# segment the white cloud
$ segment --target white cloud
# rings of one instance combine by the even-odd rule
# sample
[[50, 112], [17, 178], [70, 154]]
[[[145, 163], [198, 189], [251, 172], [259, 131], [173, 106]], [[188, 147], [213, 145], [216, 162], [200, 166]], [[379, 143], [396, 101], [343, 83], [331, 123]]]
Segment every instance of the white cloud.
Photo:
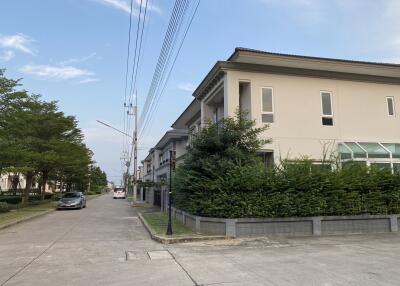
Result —
[[86, 56], [79, 58], [73, 58], [63, 61], [60, 62], [61, 65], [67, 65], [73, 63], [79, 63], [87, 61], [95, 57], [98, 54], [95, 52], [92, 53]]
[[193, 84], [189, 83], [182, 83], [178, 84], [177, 88], [180, 90], [187, 92], [193, 92], [196, 88], [197, 87]]
[[55, 79], [69, 79], [76, 78], [84, 76], [91, 76], [95, 74], [92, 72], [74, 67], [70, 66], [61, 66], [39, 65], [26, 65], [21, 68], [21, 72], [41, 78], [46, 79], [50, 78]]
[[97, 82], [100, 80], [97, 78], [88, 78], [84, 79], [80, 81], [77, 82], [77, 84], [83, 84], [88, 83]]
[[34, 54], [33, 47], [32, 49], [31, 44], [33, 41], [31, 38], [23, 34], [18, 34], [14, 35], [6, 36], [0, 35], [0, 47], [17, 50], [23, 52], [23, 53]]
[[[159, 14], [163, 13], [162, 12], [160, 8], [152, 3], [152, 1], [148, 0], [149, 1], [147, 9], [155, 12]], [[136, 3], [139, 8], [140, 8], [140, 6], [141, 0], [136, 0]], [[142, 4], [142, 8], [143, 10], [145, 6], [145, 2], [143, 0]]]
[[14, 52], [10, 50], [8, 50], [4, 51], [1, 55], [0, 53], [0, 61], [7, 61], [11, 60], [14, 56]]
[[[130, 14], [131, 9], [130, 2], [129, 0], [97, 0], [97, 2], [101, 3], [110, 7], [112, 7], [128, 14]], [[132, 15], [138, 17], [139, 13], [140, 4], [140, 0], [133, 1], [135, 6], [132, 7]], [[149, 10], [151, 10], [157, 13], [161, 14], [161, 9], [157, 6], [153, 4], [149, 4], [147, 8]], [[142, 9], [144, 9], [145, 3], [146, 2], [142, 2]]]

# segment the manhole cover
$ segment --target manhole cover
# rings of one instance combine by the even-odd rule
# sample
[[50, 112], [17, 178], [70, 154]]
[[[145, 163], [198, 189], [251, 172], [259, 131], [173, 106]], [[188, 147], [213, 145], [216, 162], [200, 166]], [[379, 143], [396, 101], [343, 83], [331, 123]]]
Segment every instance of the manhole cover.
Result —
[[168, 251], [164, 250], [161, 250], [157, 251], [150, 251], [149, 250], [148, 255], [151, 260], [164, 259], [173, 259], [171, 255]]

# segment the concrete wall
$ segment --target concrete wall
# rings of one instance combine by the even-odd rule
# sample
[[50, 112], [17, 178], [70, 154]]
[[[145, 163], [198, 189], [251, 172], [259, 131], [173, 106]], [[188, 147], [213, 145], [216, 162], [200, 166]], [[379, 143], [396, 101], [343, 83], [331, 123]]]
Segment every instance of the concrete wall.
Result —
[[220, 235], [225, 235], [231, 237], [238, 237], [261, 236], [267, 235], [272, 236], [301, 236], [324, 235], [347, 234], [378, 233], [391, 232], [397, 232], [400, 221], [399, 215], [376, 215], [342, 216], [311, 217], [275, 218], [248, 218], [230, 219], [202, 217], [192, 215], [177, 209], [173, 209], [173, 216], [194, 231], [207, 234]]

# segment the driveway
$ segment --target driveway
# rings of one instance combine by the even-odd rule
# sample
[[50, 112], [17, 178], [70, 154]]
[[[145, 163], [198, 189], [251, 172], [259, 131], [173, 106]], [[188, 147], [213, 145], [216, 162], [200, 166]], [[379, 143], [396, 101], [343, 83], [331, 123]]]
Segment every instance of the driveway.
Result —
[[125, 200], [113, 200], [111, 196], [105, 195], [88, 202], [88, 208], [76, 211], [61, 211], [0, 231], [0, 285], [171, 285], [175, 286], [188, 285], [297, 285], [319, 285], [323, 286], [344, 285], [400, 285], [400, 234], [391, 234], [340, 236], [287, 239], [283, 238], [260, 238], [214, 241], [190, 243], [165, 246], [152, 241], [140, 223], [135, 212]]

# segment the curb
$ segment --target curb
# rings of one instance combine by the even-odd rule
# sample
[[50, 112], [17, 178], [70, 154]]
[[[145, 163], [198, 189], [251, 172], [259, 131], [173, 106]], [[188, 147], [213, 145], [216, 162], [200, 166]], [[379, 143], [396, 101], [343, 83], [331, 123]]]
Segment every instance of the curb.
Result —
[[55, 209], [50, 209], [52, 210], [49, 210], [33, 215], [29, 217], [23, 218], [19, 220], [15, 221], [2, 225], [0, 225], [0, 230], [2, 230], [18, 224], [34, 219], [42, 216], [46, 215], [55, 211]]
[[160, 243], [166, 244], [183, 243], [187, 242], [204, 241], [215, 240], [228, 239], [228, 237], [224, 236], [202, 236], [196, 237], [192, 236], [182, 237], [177, 237], [177, 238], [161, 236], [156, 234], [151, 228], [143, 217], [141, 213], [139, 213], [138, 216], [140, 220], [149, 234], [150, 234], [151, 239], [152, 239]]

